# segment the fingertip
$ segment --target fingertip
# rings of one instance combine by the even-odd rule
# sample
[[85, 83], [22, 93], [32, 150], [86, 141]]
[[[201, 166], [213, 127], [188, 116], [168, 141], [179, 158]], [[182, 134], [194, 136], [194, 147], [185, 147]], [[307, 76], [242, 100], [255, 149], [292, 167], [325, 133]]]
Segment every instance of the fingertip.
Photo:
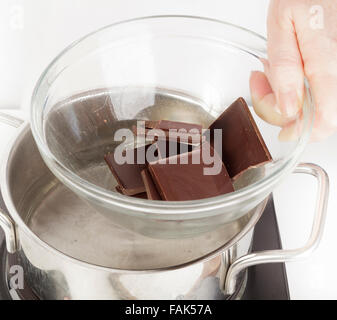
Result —
[[275, 100], [276, 102], [275, 95], [272, 93], [267, 95], [262, 99], [258, 101], [253, 98], [252, 100], [255, 113], [263, 120], [270, 124], [282, 127], [288, 123], [286, 118], [285, 118], [280, 114], [275, 106]]
[[284, 126], [283, 127], [279, 134], [278, 139], [281, 141], [285, 142], [289, 142], [297, 140], [301, 135], [303, 130], [303, 124], [302, 120], [298, 118], [298, 119], [295, 120], [291, 122]]
[[276, 106], [276, 99], [268, 80], [266, 76], [263, 72], [257, 71], [252, 71], [250, 79], [250, 87], [253, 105], [254, 110], [257, 115], [262, 119], [270, 124], [280, 126], [284, 126], [287, 122], [277, 109]]
[[251, 73], [250, 80], [250, 85], [251, 93], [255, 100], [260, 100], [265, 96], [273, 92], [268, 80], [266, 76], [263, 72], [259, 71], [254, 71]]
[[294, 131], [294, 128], [292, 127], [284, 127], [280, 132], [278, 137], [279, 141], [284, 142], [289, 142], [294, 141], [298, 138]]

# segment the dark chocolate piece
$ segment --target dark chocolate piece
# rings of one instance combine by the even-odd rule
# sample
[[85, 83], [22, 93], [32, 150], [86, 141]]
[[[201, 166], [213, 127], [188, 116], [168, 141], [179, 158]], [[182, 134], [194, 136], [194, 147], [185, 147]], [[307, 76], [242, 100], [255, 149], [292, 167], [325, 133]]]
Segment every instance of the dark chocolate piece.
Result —
[[152, 129], [159, 129], [167, 131], [172, 130], [177, 130], [177, 131], [181, 129], [186, 130], [188, 133], [190, 130], [194, 130], [193, 133], [197, 134], [201, 134], [202, 132], [202, 126], [197, 124], [188, 123], [175, 121], [165, 120], [161, 120], [159, 121], [145, 121], [145, 128]]
[[162, 140], [166, 140], [177, 141], [181, 143], [186, 143], [195, 145], [199, 145], [201, 142], [205, 141], [205, 137], [203, 135], [199, 134], [184, 132], [178, 132], [173, 130], [171, 131], [160, 129], [136, 128], [138, 127], [134, 126], [133, 125], [132, 130], [135, 135], [141, 135], [145, 136], [146, 139], [152, 141]]
[[[149, 146], [144, 146], [134, 149], [126, 150], [125, 153], [133, 152], [134, 159], [134, 163], [131, 164], [125, 163], [121, 165], [115, 161], [114, 153], [110, 153], [104, 156], [106, 162], [124, 194], [132, 195], [140, 193], [145, 192], [145, 187], [142, 180], [141, 175], [141, 171], [146, 168], [146, 161], [142, 161], [146, 159], [146, 151]], [[138, 155], [142, 155], [142, 159], [138, 159]]]
[[[212, 147], [208, 145], [215, 159], [213, 159], [219, 163], [220, 172], [215, 175], [206, 175], [203, 169], [213, 167], [213, 164], [205, 163], [201, 154], [202, 148], [197, 148], [190, 152], [171, 157], [177, 159], [174, 159], [177, 164], [166, 163], [165, 160], [160, 160], [154, 163], [149, 163], [148, 167], [154, 182], [163, 200], [174, 201], [195, 200], [217, 196], [234, 191], [231, 180], [223, 163], [218, 154], [214, 151]], [[191, 162], [197, 158], [201, 159], [199, 164]]]
[[118, 193], [123, 194], [123, 193], [120, 186], [118, 184], [115, 188]]
[[[182, 122], [171, 121], [167, 120], [162, 120], [158, 121], [145, 121], [145, 127], [141, 128], [134, 127], [132, 128], [135, 135], [144, 135], [152, 141], [161, 139], [177, 141], [183, 143], [198, 144], [205, 139], [202, 135], [202, 127], [201, 125]], [[161, 135], [164, 131], [165, 136]]]
[[210, 126], [211, 134], [211, 145], [214, 146], [214, 129], [222, 129], [222, 160], [229, 173], [230, 177], [233, 177], [249, 167], [268, 161], [272, 160], [272, 158], [245, 101], [243, 98], [239, 98], [221, 114], [221, 116]]
[[147, 120], [146, 122], [145, 120], [145, 128], [149, 129], [153, 129], [154, 128], [158, 125], [159, 121], [151, 121]]
[[153, 200], [161, 200], [160, 194], [159, 193], [154, 183], [150, 174], [147, 169], [144, 169], [141, 173], [142, 178], [145, 186], [147, 197], [148, 199]]
[[105, 154], [105, 160], [118, 183], [118, 191], [125, 195], [132, 196], [137, 195], [146, 191], [141, 175], [141, 171], [145, 169], [148, 162], [154, 162], [160, 159], [166, 158], [170, 155], [175, 155], [180, 152], [186, 152], [191, 150], [192, 146], [186, 145], [178, 144], [175, 151], [174, 144], [177, 142], [160, 140], [151, 145], [142, 146], [134, 149], [129, 149], [124, 151], [124, 156], [127, 156], [127, 152], [133, 154], [134, 163], [129, 164], [127, 163], [121, 165], [116, 162], [113, 153]]
[[132, 196], [132, 197], [142, 199], [148, 199], [147, 193], [145, 192], [141, 193], [140, 193]]
[[159, 159], [163, 159], [180, 154], [187, 152], [189, 152], [193, 150], [193, 146], [189, 144], [181, 143], [175, 142], [177, 141], [165, 140], [159, 140], [154, 143], [158, 151], [158, 157]]
[[115, 189], [117, 189], [115, 190], [121, 194], [138, 198], [144, 199], [148, 199], [147, 194], [146, 192], [136, 193], [131, 194], [130, 189], [124, 189], [118, 185]]

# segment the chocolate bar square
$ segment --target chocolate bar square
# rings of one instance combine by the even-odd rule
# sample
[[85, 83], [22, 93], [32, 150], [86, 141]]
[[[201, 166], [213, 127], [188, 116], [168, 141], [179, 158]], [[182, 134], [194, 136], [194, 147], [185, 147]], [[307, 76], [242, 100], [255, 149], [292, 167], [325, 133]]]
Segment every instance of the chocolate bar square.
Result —
[[222, 129], [222, 160], [231, 178], [250, 167], [265, 162], [272, 160], [272, 158], [259, 130], [245, 101], [243, 98], [239, 98], [221, 114], [209, 128], [211, 131], [211, 145], [214, 146], [214, 129]]
[[[234, 191], [231, 180], [221, 159], [217, 153], [209, 146], [215, 159], [220, 164], [220, 171], [218, 174], [210, 175], [205, 174], [205, 168], [209, 168], [213, 165], [203, 162], [202, 152], [203, 148], [197, 148], [190, 152], [171, 157], [172, 158], [176, 157], [175, 164], [167, 163], [166, 158], [153, 163], [149, 163], [148, 168], [158, 191], [163, 200], [172, 201], [197, 200], [217, 196]], [[194, 163], [194, 160], [200, 158], [199, 163]]]

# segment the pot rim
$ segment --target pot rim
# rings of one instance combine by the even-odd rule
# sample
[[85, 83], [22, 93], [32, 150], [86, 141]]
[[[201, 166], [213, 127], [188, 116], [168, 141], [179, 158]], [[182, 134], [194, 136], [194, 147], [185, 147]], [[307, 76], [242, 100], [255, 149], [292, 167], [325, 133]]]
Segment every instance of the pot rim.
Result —
[[[20, 246], [19, 244], [20, 240], [18, 237], [18, 230], [22, 230], [26, 236], [30, 238], [45, 250], [57, 255], [61, 258], [85, 268], [95, 269], [108, 272], [118, 272], [139, 274], [154, 273], [182, 269], [189, 266], [209, 260], [217, 256], [227, 250], [244, 237], [255, 225], [259, 220], [267, 204], [269, 197], [265, 198], [262, 202], [257, 205], [257, 209], [245, 226], [229, 241], [222, 246], [201, 257], [191, 260], [191, 261], [174, 266], [151, 269], [125, 269], [113, 268], [97, 265], [74, 258], [51, 246], [36, 235], [27, 225], [22, 219], [17, 211], [12, 199], [8, 186], [9, 184], [9, 162], [14, 150], [15, 146], [20, 143], [20, 139], [31, 129], [29, 123], [25, 123], [18, 131], [5, 150], [0, 169], [0, 188], [2, 196], [10, 217], [14, 220], [17, 244], [17, 251]], [[0, 213], [0, 215], [5, 213]]]

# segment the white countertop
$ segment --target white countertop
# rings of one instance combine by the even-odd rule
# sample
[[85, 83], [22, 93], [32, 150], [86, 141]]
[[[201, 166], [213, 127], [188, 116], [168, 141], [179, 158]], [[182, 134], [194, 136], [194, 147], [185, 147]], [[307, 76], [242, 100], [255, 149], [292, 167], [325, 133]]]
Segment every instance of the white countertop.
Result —
[[[13, 39], [19, 43], [8, 42], [8, 51], [0, 54], [1, 61], [8, 59], [6, 63], [1, 63], [9, 77], [3, 78], [0, 74], [0, 107], [13, 106], [21, 106], [21, 111], [10, 111], [17, 115], [27, 115], [29, 97], [36, 79], [48, 62], [66, 45], [80, 36], [103, 25], [119, 20], [137, 16], [160, 14], [186, 14], [207, 16], [229, 21], [252, 29], [265, 35], [265, 19], [268, 0], [253, 1], [249, 0], [226, 1], [222, 0], [207, 1], [195, 0], [191, 1], [171, 0], [169, 8], [163, 4], [158, 5], [158, 1], [150, 0], [142, 1], [142, 6], [135, 1], [123, 0], [116, 0], [113, 5], [105, 0], [95, 1], [95, 6], [87, 0], [69, 2], [64, 0], [50, 2], [46, 6], [46, 0], [36, 0], [34, 8], [22, 1], [16, 2], [23, 5], [26, 13], [25, 27], [22, 31], [14, 30], [5, 40]], [[320, 246], [311, 257], [302, 262], [295, 262], [287, 264], [287, 270], [291, 299], [337, 299], [337, 255], [334, 248], [337, 243], [337, 216], [335, 212], [337, 208], [337, 147], [337, 134], [324, 142], [309, 145], [303, 155], [302, 160], [306, 162], [312, 162], [321, 166], [328, 172], [331, 184], [330, 199], [325, 232]], [[274, 193], [275, 204], [284, 248], [294, 248], [304, 244], [309, 234], [313, 217], [313, 213], [316, 191], [314, 178], [298, 175], [292, 175]], [[0, 153], [9, 141], [16, 130], [0, 124]], [[18, 43], [24, 46], [22, 57], [17, 54]], [[74, 13], [77, 17], [75, 26], [71, 21]], [[61, 12], [65, 23], [59, 23]], [[105, 10], [110, 4], [111, 10]], [[24, 72], [20, 69], [17, 65], [22, 66]], [[33, 19], [35, 13], [39, 18]], [[9, 0], [3, 2], [9, 5]]]

